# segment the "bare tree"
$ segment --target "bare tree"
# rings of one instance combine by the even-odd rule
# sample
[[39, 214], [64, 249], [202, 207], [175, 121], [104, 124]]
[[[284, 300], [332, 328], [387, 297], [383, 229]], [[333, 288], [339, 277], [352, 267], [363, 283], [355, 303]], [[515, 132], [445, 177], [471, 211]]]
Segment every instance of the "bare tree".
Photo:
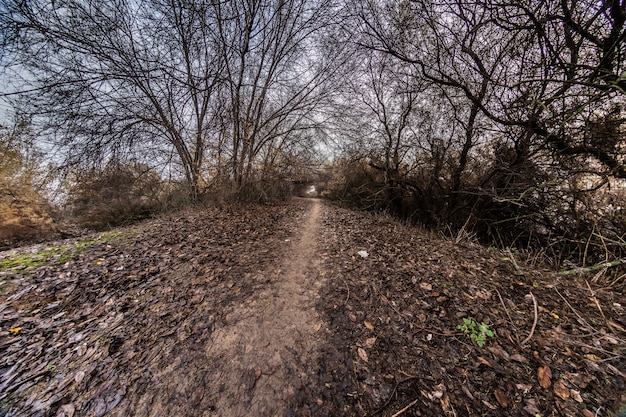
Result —
[[[591, 206], [591, 195], [626, 177], [626, 145], [624, 139], [624, 49], [626, 4], [616, 1], [523, 2], [489, 1], [468, 2], [456, 1], [405, 0], [389, 1], [348, 2], [355, 15], [352, 25], [357, 34], [355, 42], [361, 56], [384, 54], [391, 63], [388, 70], [397, 75], [412, 74], [414, 84], [422, 84], [426, 92], [413, 107], [406, 131], [418, 131], [419, 140], [411, 141], [406, 155], [416, 158], [416, 168], [401, 174], [407, 192], [403, 201], [423, 221], [432, 224], [451, 224], [459, 228], [469, 220], [491, 238], [513, 242], [520, 236], [561, 236], [573, 241], [582, 233], [591, 234], [601, 209]], [[398, 99], [388, 81], [381, 91]], [[607, 123], [607, 129], [598, 129], [599, 123]]]
[[366, 30], [371, 36], [371, 47], [388, 53], [400, 60], [419, 67], [423, 77], [437, 84], [461, 91], [477, 110], [502, 128], [517, 127], [529, 132], [560, 155], [590, 157], [608, 169], [608, 174], [622, 178], [626, 178], [626, 168], [618, 155], [619, 149], [606, 150], [578, 140], [576, 133], [587, 109], [601, 107], [603, 103], [623, 100], [624, 81], [621, 77], [624, 65], [624, 48], [626, 5], [620, 2], [595, 3], [586, 1], [558, 2], [442, 2], [415, 1], [401, 3], [418, 19], [419, 35], [399, 43], [395, 32], [402, 28], [381, 20], [371, 13], [361, 15]]
[[223, 60], [210, 33], [211, 9], [202, 2], [186, 1], [151, 1], [140, 4], [123, 0], [112, 2], [70, 0], [49, 3], [42, 1], [9, 1], [4, 4], [2, 14], [3, 30], [13, 33], [14, 62], [29, 71], [28, 80], [32, 87], [23, 93], [28, 95], [35, 113], [46, 118], [48, 130], [59, 137], [58, 142], [65, 150], [69, 163], [83, 163], [91, 159], [99, 162], [107, 155], [129, 148], [147, 152], [151, 148], [173, 147], [185, 175], [191, 195], [195, 198], [206, 144], [210, 137], [212, 97], [219, 83]]
[[219, 5], [218, 27], [226, 61], [227, 94], [231, 138], [230, 168], [238, 188], [251, 179], [258, 156], [265, 147], [280, 149], [283, 141], [291, 136], [298, 137], [298, 132], [319, 126], [314, 116], [317, 107], [330, 93], [330, 83], [339, 64], [337, 54], [323, 56], [319, 43], [314, 42], [333, 22], [333, 2], [327, 0], [307, 1], [303, 0], [279, 1], [256, 0], [252, 1], [234, 1]]
[[[135, 152], [145, 161], [173, 154], [184, 174], [191, 196], [196, 198], [209, 166], [217, 166], [218, 174], [232, 175], [239, 186], [250, 177], [260, 151], [294, 132], [316, 125], [312, 113], [315, 105], [329, 93], [328, 82], [338, 64], [332, 56], [323, 56], [316, 40], [333, 21], [331, 1], [271, 0], [212, 2], [197, 0], [150, 0], [139, 3], [129, 0], [105, 1], [65, 0], [53, 2], [9, 0], [1, 5], [0, 16], [4, 43], [9, 47], [8, 62], [28, 72], [20, 96], [30, 100], [33, 113], [46, 123], [48, 134], [67, 156], [67, 163], [100, 162], [125, 151]], [[231, 161], [228, 167], [223, 167], [223, 161]]]

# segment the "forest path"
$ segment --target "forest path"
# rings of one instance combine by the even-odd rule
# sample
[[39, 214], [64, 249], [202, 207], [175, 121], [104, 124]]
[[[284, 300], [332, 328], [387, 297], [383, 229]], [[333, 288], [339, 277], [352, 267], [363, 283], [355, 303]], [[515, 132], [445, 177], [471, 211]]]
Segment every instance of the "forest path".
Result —
[[[62, 262], [52, 256], [45, 265], [30, 267], [20, 264], [0, 270], [0, 417], [150, 416], [227, 417], [238, 416], [330, 416], [399, 415], [444, 416], [610, 415], [598, 410], [616, 410], [626, 402], [625, 380], [626, 316], [624, 284], [605, 289], [588, 283], [522, 264], [523, 277], [514, 268], [508, 254], [470, 242], [459, 242], [404, 225], [387, 216], [352, 211], [311, 199], [295, 199], [287, 203], [271, 205], [230, 205], [185, 210], [111, 232], [14, 251], [25, 259], [55, 251], [69, 251]], [[495, 333], [481, 348], [457, 328], [465, 319], [488, 325]], [[527, 347], [519, 345], [535, 329]], [[541, 308], [533, 310], [533, 298]], [[0, 256], [10, 261], [11, 252]]]
[[307, 370], [317, 360], [316, 354], [319, 341], [316, 335], [322, 324], [315, 309], [315, 299], [322, 283], [318, 269], [320, 264], [317, 254], [317, 240], [322, 204], [319, 200], [311, 200], [310, 207], [306, 215], [306, 219], [290, 249], [285, 252], [278, 275], [273, 284], [258, 294], [254, 299], [236, 308], [227, 318], [228, 325], [215, 331], [212, 336], [212, 342], [206, 348], [207, 360], [221, 364], [217, 377], [220, 392], [215, 401], [215, 415], [226, 417], [248, 415], [268, 416], [289, 414], [289, 407], [298, 391], [305, 388]]

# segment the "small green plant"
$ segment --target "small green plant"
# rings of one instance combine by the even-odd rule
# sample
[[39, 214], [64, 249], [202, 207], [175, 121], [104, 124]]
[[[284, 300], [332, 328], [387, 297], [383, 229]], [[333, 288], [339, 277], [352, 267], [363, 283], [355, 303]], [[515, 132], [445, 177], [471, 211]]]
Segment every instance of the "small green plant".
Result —
[[486, 341], [487, 337], [494, 337], [494, 333], [489, 327], [489, 325], [483, 322], [479, 323], [471, 319], [463, 318], [463, 324], [458, 325], [457, 329], [461, 331], [475, 341], [478, 346], [482, 347]]

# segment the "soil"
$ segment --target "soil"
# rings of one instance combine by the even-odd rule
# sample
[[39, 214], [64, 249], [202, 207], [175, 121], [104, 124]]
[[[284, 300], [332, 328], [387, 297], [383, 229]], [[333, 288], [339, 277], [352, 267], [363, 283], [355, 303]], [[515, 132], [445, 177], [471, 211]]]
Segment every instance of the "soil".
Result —
[[[466, 239], [453, 240], [404, 225], [388, 217], [349, 211], [315, 199], [298, 199], [276, 206], [228, 206], [189, 210], [118, 230], [112, 237], [97, 236], [20, 249], [0, 254], [0, 260], [14, 253], [36, 253], [56, 244], [81, 249], [37, 267], [17, 266], [0, 271], [0, 416], [375, 416], [611, 416], [626, 399], [626, 305], [624, 277], [610, 282], [594, 281], [592, 276], [564, 276], [523, 263], [521, 255], [485, 248]], [[465, 318], [478, 326], [483, 322], [493, 334], [479, 344], [458, 328]]]

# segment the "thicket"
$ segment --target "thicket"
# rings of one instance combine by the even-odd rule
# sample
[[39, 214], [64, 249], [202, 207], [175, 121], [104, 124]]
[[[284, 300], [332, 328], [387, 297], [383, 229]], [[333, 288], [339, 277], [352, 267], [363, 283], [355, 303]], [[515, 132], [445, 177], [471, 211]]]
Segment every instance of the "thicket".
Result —
[[66, 214], [81, 227], [97, 229], [128, 223], [152, 216], [165, 210], [175, 208], [183, 203], [179, 197], [186, 194], [173, 183], [165, 182], [153, 168], [138, 162], [125, 162], [115, 159], [110, 161], [103, 168], [96, 168], [77, 170], [69, 181], [68, 200], [64, 205]]
[[20, 241], [45, 237], [55, 230], [54, 217], [54, 210], [45, 197], [42, 185], [45, 181], [43, 177], [44, 173], [40, 168], [42, 158], [34, 149], [32, 145], [32, 136], [26, 120], [18, 120], [13, 127], [0, 127], [0, 248], [10, 246]]
[[625, 70], [626, 6], [621, 2], [510, 2], [488, 1], [464, 2], [399, 1], [352, 3], [358, 17], [353, 22], [361, 57], [349, 86], [352, 111], [344, 119], [349, 127], [342, 138], [343, 153], [328, 189], [333, 197], [366, 209], [386, 210], [411, 221], [455, 235], [472, 236], [487, 244], [546, 253], [559, 265], [565, 260], [584, 265], [626, 257], [626, 85]]

